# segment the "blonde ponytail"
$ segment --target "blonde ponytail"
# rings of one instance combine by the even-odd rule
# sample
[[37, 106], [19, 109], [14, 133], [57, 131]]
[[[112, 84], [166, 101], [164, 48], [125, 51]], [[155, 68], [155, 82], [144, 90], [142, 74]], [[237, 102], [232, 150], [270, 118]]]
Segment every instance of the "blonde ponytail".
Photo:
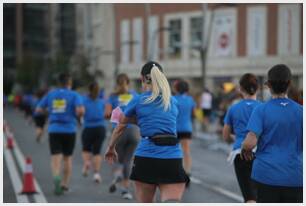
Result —
[[159, 70], [157, 66], [154, 65], [150, 73], [152, 88], [152, 95], [145, 100], [145, 103], [150, 103], [154, 101], [160, 94], [162, 98], [162, 104], [164, 108], [164, 111], [166, 111], [170, 108], [170, 104], [171, 92], [169, 84], [167, 79], [163, 73]]

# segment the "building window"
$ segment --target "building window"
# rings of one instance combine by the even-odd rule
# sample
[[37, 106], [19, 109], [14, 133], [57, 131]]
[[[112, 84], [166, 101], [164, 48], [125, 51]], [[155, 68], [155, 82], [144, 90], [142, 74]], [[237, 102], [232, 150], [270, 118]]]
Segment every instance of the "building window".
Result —
[[300, 47], [302, 44], [300, 41], [300, 33], [301, 25], [300, 21], [301, 21], [300, 17], [301, 17], [300, 13], [301, 9], [299, 4], [281, 4], [278, 8], [278, 30], [277, 35], [278, 33], [278, 54], [281, 55], [298, 55], [300, 52]]
[[15, 4], [2, 4], [4, 5], [3, 12], [3, 61], [4, 71], [8, 71], [6, 69], [15, 67], [16, 59], [15, 60], [16, 54], [16, 11]]
[[203, 20], [202, 17], [194, 17], [190, 19], [190, 56], [192, 58], [197, 58], [199, 57], [199, 53], [198, 48], [201, 47], [202, 43], [202, 24]]
[[76, 16], [75, 9], [76, 6], [73, 4], [60, 4], [60, 32], [60, 42], [62, 47], [62, 51], [67, 55], [70, 56], [74, 53], [76, 45], [76, 29], [75, 20]]
[[170, 55], [168, 55], [172, 58], [180, 58], [182, 49], [181, 47], [182, 39], [182, 33], [181, 35], [182, 27], [182, 21], [179, 19], [175, 19], [177, 20], [170, 20], [169, 23], [170, 30], [169, 35], [169, 39]]
[[247, 52], [248, 56], [262, 56], [266, 55], [266, 37], [267, 39], [266, 33], [267, 35], [266, 26], [267, 28], [266, 21], [267, 23], [266, 14], [266, 7], [250, 7], [252, 8], [248, 8], [247, 19], [248, 23], [247, 24]]
[[120, 30], [120, 49], [121, 63], [129, 63], [130, 53], [130, 43], [129, 45], [130, 37], [130, 33], [129, 20], [123, 20], [121, 21]]
[[149, 42], [148, 55], [148, 59], [157, 60], [158, 60], [159, 52], [159, 36], [158, 27], [159, 29], [158, 21], [158, 17], [156, 16], [151, 16], [149, 19]]
[[26, 4], [23, 8], [23, 48], [25, 51], [29, 51], [34, 55], [41, 58], [41, 54], [45, 53], [47, 50], [47, 44], [48, 40], [47, 33], [47, 28], [45, 24], [45, 20], [46, 16], [45, 12], [48, 7], [47, 5], [39, 4], [38, 5], [32, 4]]
[[142, 41], [142, 32], [143, 30], [142, 25], [142, 20], [141, 18], [137, 18], [133, 20], [133, 61], [134, 63], [138, 63], [142, 62], [143, 56], [142, 57], [143, 53], [142, 46], [143, 46]]

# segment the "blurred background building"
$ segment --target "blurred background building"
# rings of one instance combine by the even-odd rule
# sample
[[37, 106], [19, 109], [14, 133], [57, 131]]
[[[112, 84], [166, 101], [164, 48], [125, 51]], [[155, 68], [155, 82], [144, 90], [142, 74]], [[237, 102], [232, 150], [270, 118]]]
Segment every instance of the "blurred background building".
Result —
[[[106, 89], [106, 93], [110, 94], [109, 93], [112, 89], [114, 85], [114, 76], [116, 71], [115, 58], [115, 54], [114, 23], [114, 19], [113, 4], [77, 4], [76, 8], [77, 16], [77, 49], [76, 54], [74, 59], [77, 60], [82, 55], [86, 57], [88, 61], [88, 65], [87, 70], [96, 77], [100, 84], [100, 86]], [[76, 68], [78, 64], [76, 60], [76, 62]]]
[[36, 86], [46, 84], [46, 80], [52, 72], [50, 70], [57, 72], [67, 66], [70, 58], [74, 54], [76, 47], [76, 37], [75, 8], [75, 4], [4, 4], [4, 82], [6, 90], [11, 90], [12, 86], [17, 82], [23, 85], [28, 84], [30, 90]]
[[[201, 80], [203, 78], [200, 48], [202, 43], [202, 38], [206, 38], [206, 45], [208, 49], [207, 60], [205, 64], [205, 85], [212, 91], [224, 82], [232, 82], [237, 83], [242, 73], [251, 72], [259, 76], [262, 83], [270, 66], [280, 63], [286, 64], [292, 69], [295, 84], [302, 89], [302, 37], [302, 4], [210, 4], [204, 9], [202, 4], [115, 4], [116, 25], [116, 47], [120, 49], [119, 67], [121, 72], [126, 72], [136, 79], [139, 75], [139, 67], [148, 59], [158, 60], [164, 67], [168, 77], [173, 79], [178, 78], [188, 78], [194, 89], [202, 90]], [[202, 30], [203, 21], [205, 26]]]
[[19, 4], [4, 4], [3, 17], [4, 17], [3, 22], [4, 33], [3, 31], [4, 53], [3, 61], [4, 67], [4, 83], [5, 89], [10, 89], [15, 81], [16, 77], [16, 71], [18, 66], [26, 59], [30, 56], [38, 62], [42, 63], [44, 57], [42, 54], [48, 53], [48, 37], [46, 16], [48, 13], [48, 5], [26, 4], [23, 5]]
[[46, 86], [54, 82], [55, 75], [60, 71], [69, 70], [73, 73], [76, 85], [83, 86], [93, 79], [98, 80], [108, 94], [113, 88], [114, 76], [119, 72], [126, 72], [134, 81], [139, 88], [139, 74], [142, 64], [148, 60], [156, 60], [162, 64], [168, 77], [172, 80], [179, 78], [186, 78], [190, 83], [194, 91], [202, 91], [204, 86], [213, 91], [220, 85], [226, 82], [237, 82], [242, 73], [251, 72], [259, 76], [262, 83], [268, 69], [275, 64], [282, 63], [287, 64], [292, 70], [294, 77], [294, 83], [297, 87], [302, 88], [302, 37], [302, 4], [296, 4], [123, 4], [9, 4], [5, 3], [4, 9], [4, 89], [7, 94], [18, 84], [29, 89]]

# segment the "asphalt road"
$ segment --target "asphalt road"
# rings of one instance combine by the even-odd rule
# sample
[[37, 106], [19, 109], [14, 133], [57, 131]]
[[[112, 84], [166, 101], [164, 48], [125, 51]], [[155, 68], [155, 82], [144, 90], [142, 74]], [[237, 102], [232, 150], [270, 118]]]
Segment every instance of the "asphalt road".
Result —
[[[92, 180], [92, 175], [84, 178], [81, 173], [82, 166], [80, 132], [78, 133], [75, 151], [73, 157], [73, 172], [70, 185], [71, 191], [67, 194], [60, 196], [53, 195], [53, 185], [50, 167], [50, 159], [47, 134], [44, 135], [43, 140], [40, 144], [35, 142], [34, 131], [35, 133], [34, 125], [30, 125], [24, 118], [22, 113], [11, 108], [4, 108], [4, 118], [9, 124], [14, 135], [15, 140], [19, 146], [21, 153], [25, 156], [31, 156], [33, 163], [33, 172], [41, 191], [39, 195], [44, 197], [47, 202], [60, 203], [93, 203], [134, 202], [136, 200], [126, 200], [122, 199], [119, 193], [109, 194], [108, 187], [111, 181], [111, 167], [103, 161], [101, 174], [102, 180], [102, 184], [95, 184]], [[185, 191], [182, 202], [195, 203], [233, 203], [242, 201], [241, 194], [235, 176], [233, 166], [226, 163], [227, 154], [221, 149], [217, 149], [219, 142], [211, 143], [199, 138], [194, 138], [191, 146], [193, 162], [192, 173], [192, 182], [190, 188]], [[18, 194], [14, 191], [13, 186], [12, 179], [9, 174], [7, 161], [3, 161], [4, 165], [3, 200], [5, 203], [18, 201]], [[14, 161], [9, 164], [14, 164], [18, 165], [16, 154], [12, 151], [12, 156]], [[102, 150], [102, 154], [104, 154], [107, 139]], [[22, 182], [22, 171], [19, 171], [19, 176]], [[28, 197], [29, 201], [34, 201], [32, 197]], [[15, 167], [23, 168], [20, 165]], [[8, 151], [5, 147], [3, 151]]]

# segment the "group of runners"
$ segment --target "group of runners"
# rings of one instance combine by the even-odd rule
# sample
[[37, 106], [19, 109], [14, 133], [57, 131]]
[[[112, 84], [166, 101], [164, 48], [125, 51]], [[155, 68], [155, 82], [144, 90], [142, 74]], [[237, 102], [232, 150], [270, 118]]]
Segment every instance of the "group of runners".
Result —
[[[130, 187], [130, 179], [134, 180], [136, 186], [135, 191], [136, 199], [141, 202], [153, 202], [156, 186], [161, 190], [161, 201], [179, 201], [186, 185], [188, 186], [191, 167], [190, 142], [192, 130], [192, 117], [195, 103], [188, 93], [188, 83], [180, 79], [175, 84], [175, 96], [173, 96], [168, 82], [162, 71], [162, 67], [156, 62], [148, 62], [141, 71], [144, 93], [139, 94], [129, 88], [130, 81], [128, 75], [121, 73], [116, 78], [116, 87], [109, 97], [104, 99], [100, 97], [100, 90], [98, 82], [92, 82], [88, 87], [87, 93], [82, 95], [72, 89], [72, 77], [67, 73], [61, 73], [58, 77], [58, 87], [46, 93], [40, 92], [34, 95], [28, 94], [21, 98], [19, 102], [25, 113], [27, 120], [32, 114], [36, 127], [36, 141], [40, 142], [43, 136], [45, 125], [48, 121], [48, 138], [51, 157], [51, 167], [53, 178], [55, 195], [60, 195], [69, 191], [69, 187], [72, 170], [72, 157], [76, 141], [77, 127], [79, 123], [83, 126], [81, 137], [83, 165], [82, 174], [84, 178], [93, 172], [93, 179], [97, 184], [102, 181], [100, 172], [102, 160], [101, 151], [108, 127], [108, 120], [110, 120], [113, 133], [105, 155], [105, 159], [113, 162], [112, 167], [113, 178], [108, 191], [112, 193], [119, 189], [123, 198], [132, 200], [133, 196]], [[145, 106], [138, 109], [130, 107], [137, 101], [142, 101], [144, 97], [148, 99]], [[152, 164], [165, 170], [165, 174], [152, 175]], [[114, 111], [119, 109], [121, 118], [115, 122], [111, 120]], [[119, 141], [113, 139], [119, 132]], [[130, 118], [125, 114], [130, 111]], [[156, 139], [162, 142], [152, 142]], [[139, 111], [142, 116], [137, 116]]]
[[[41, 140], [46, 116], [48, 116], [48, 128], [51, 157], [51, 165], [54, 183], [54, 194], [60, 195], [69, 190], [69, 183], [72, 170], [72, 157], [75, 143], [78, 121], [83, 125], [82, 138], [83, 176], [87, 176], [93, 170], [93, 181], [101, 183], [100, 169], [102, 160], [104, 159], [112, 165], [113, 179], [108, 192], [114, 192], [119, 188], [123, 198], [130, 199], [134, 198], [130, 189], [130, 180], [134, 182], [135, 196], [138, 202], [154, 202], [156, 190], [159, 189], [161, 202], [180, 202], [185, 189], [189, 186], [192, 162], [190, 151], [190, 144], [192, 137], [192, 120], [196, 106], [195, 102], [189, 92], [189, 86], [187, 81], [179, 80], [174, 83], [174, 91], [171, 91], [169, 83], [160, 64], [149, 60], [142, 68], [140, 73], [143, 93], [139, 94], [129, 88], [130, 78], [125, 74], [119, 74], [116, 79], [116, 87], [114, 91], [109, 97], [104, 99], [99, 97], [100, 89], [97, 82], [92, 82], [88, 87], [88, 93], [84, 96], [72, 90], [72, 79], [70, 75], [65, 73], [60, 74], [58, 79], [59, 87], [48, 92], [43, 98], [41, 94], [35, 104], [34, 118], [37, 128], [37, 141]], [[271, 91], [272, 97], [269, 101], [262, 103], [256, 100], [256, 94], [259, 86], [256, 76], [252, 74], [244, 74], [239, 81], [240, 89], [243, 99], [229, 108], [224, 119], [223, 137], [227, 141], [233, 143], [233, 149], [230, 158], [234, 164], [236, 174], [245, 202], [302, 202], [302, 106], [287, 98], [287, 91], [291, 81], [291, 71], [286, 65], [276, 65], [269, 70], [267, 85]], [[108, 119], [112, 124], [112, 134], [107, 144], [107, 148], [104, 157], [101, 156], [101, 148], [106, 137]]]
[[271, 92], [271, 99], [263, 103], [256, 100], [256, 95], [259, 85], [255, 75], [249, 73], [242, 76], [239, 83], [241, 92], [243, 99], [229, 108], [224, 119], [223, 137], [226, 141], [233, 142], [233, 150], [229, 158], [234, 162], [235, 171], [240, 188], [244, 198], [245, 202], [273, 203], [296, 203], [303, 202], [303, 109], [301, 105], [287, 97], [288, 89], [291, 83], [291, 71], [286, 65], [280, 64], [272, 67], [268, 72], [266, 84]]

